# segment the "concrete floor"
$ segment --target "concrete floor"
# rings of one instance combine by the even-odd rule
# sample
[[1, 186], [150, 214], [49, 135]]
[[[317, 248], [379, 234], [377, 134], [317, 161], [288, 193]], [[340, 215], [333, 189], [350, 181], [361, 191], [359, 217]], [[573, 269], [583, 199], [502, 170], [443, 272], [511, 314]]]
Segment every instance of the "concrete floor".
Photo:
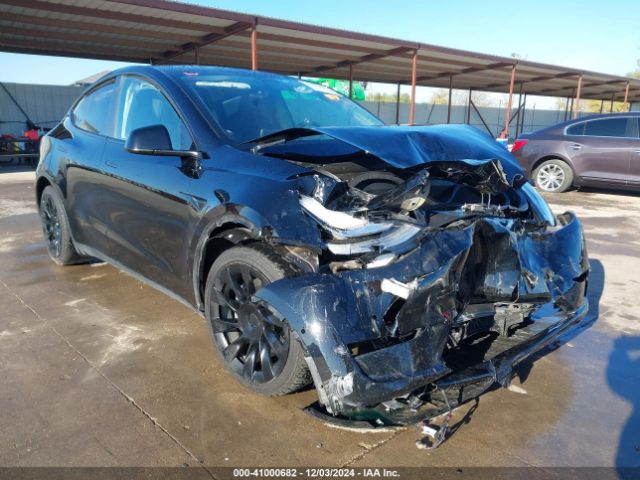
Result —
[[184, 464], [211, 466], [485, 466], [640, 466], [640, 323], [635, 305], [640, 295], [640, 196], [614, 193], [574, 192], [548, 197], [555, 211], [575, 210], [585, 222], [592, 267], [590, 326], [563, 340], [563, 345], [524, 365], [512, 389], [496, 389], [482, 396], [474, 411], [471, 404], [459, 408], [453, 417], [458, 429], [442, 446], [433, 452], [418, 451], [413, 444], [420, 437], [416, 428], [365, 434], [333, 429], [301, 412], [316, 397], [313, 390], [278, 398], [261, 397], [235, 383], [216, 358], [204, 321], [185, 307], [110, 266], [98, 264], [58, 268], [48, 259], [33, 199], [32, 173], [0, 174], [0, 466], [180, 466]]

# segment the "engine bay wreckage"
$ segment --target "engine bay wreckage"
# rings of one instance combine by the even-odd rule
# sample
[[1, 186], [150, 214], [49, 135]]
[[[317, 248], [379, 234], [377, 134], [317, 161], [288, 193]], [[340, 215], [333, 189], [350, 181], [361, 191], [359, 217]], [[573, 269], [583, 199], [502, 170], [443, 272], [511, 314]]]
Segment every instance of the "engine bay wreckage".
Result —
[[507, 386], [516, 364], [548, 344], [584, 317], [588, 308], [586, 293], [589, 266], [581, 224], [572, 212], [554, 216], [506, 149], [475, 128], [464, 126], [431, 127], [350, 127], [290, 129], [251, 141], [252, 153], [285, 159], [306, 169], [295, 177], [298, 212], [283, 211], [280, 221], [295, 219], [314, 228], [317, 234], [295, 238], [273, 237], [300, 266], [300, 274], [268, 284], [255, 294], [256, 301], [288, 324], [305, 349], [321, 407], [331, 417], [376, 425], [405, 425], [440, 414], [482, 393], [496, 382]]

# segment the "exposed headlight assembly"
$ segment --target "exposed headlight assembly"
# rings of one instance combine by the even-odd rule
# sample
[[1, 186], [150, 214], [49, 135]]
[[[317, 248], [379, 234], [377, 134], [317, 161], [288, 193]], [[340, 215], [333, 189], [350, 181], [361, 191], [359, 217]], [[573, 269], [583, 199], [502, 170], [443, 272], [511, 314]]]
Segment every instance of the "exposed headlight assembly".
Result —
[[394, 226], [391, 222], [373, 223], [369, 222], [367, 218], [356, 217], [347, 213], [331, 210], [324, 207], [321, 203], [314, 199], [305, 195], [301, 195], [300, 200], [301, 206], [337, 239], [345, 239], [365, 236], [377, 234], [389, 229]]
[[420, 231], [421, 227], [408, 223], [383, 222], [377, 223], [370, 222], [367, 218], [354, 216], [347, 213], [327, 209], [319, 201], [304, 195], [300, 195], [300, 203], [304, 210], [316, 220], [324, 229], [330, 233], [335, 241], [327, 243], [327, 247], [332, 253], [340, 255], [348, 255], [364, 253], [379, 250], [387, 250], [408, 241]]

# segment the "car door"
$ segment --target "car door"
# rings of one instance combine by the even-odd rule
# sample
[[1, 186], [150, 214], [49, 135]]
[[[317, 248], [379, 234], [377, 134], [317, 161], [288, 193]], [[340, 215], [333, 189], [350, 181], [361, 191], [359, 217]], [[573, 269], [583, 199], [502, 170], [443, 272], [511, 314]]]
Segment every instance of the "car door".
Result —
[[107, 213], [102, 207], [99, 193], [103, 177], [103, 152], [107, 136], [111, 135], [113, 128], [113, 114], [117, 90], [115, 79], [110, 79], [87, 92], [75, 105], [65, 123], [65, 127], [69, 132], [68, 136], [55, 140], [55, 156], [60, 163], [60, 171], [64, 172], [66, 189], [67, 212], [73, 237], [76, 244], [88, 246], [105, 254], [107, 249], [106, 234], [108, 219]]
[[633, 134], [633, 139], [632, 141], [633, 145], [630, 156], [630, 167], [628, 185], [636, 188], [640, 188], [640, 118], [635, 116], [632, 120], [634, 129]]
[[[628, 179], [631, 154], [635, 142], [631, 136], [632, 124], [629, 117], [615, 117], [590, 120], [566, 129], [569, 135], [567, 149], [577, 174], [586, 182], [607, 184], [617, 186], [626, 184]], [[573, 133], [580, 133], [577, 135], [570, 135]]]
[[185, 124], [165, 95], [151, 82], [136, 76], [121, 76], [114, 138], [106, 140], [104, 156], [105, 169], [109, 174], [102, 202], [104, 208], [110, 212], [110, 221], [108, 226], [109, 254], [112, 259], [183, 298], [188, 298], [192, 295], [188, 264], [188, 252], [189, 240], [193, 234], [193, 224], [202, 202], [190, 195], [193, 179], [183, 170], [181, 158], [130, 153], [125, 148], [125, 140], [134, 129], [155, 125], [164, 125], [168, 130], [174, 150], [186, 150], [192, 147], [192, 138]]

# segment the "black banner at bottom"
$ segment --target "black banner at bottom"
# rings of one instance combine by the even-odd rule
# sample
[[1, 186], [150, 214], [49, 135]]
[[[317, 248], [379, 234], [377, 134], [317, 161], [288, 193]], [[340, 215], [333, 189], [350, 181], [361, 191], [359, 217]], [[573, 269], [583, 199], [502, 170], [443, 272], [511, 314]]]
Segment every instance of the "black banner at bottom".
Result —
[[375, 479], [464, 480], [566, 480], [640, 480], [640, 466], [615, 468], [611, 467], [462, 467], [458, 468], [438, 467], [270, 467], [211, 467], [202, 466], [166, 467], [0, 467], [0, 480], [139, 480], [204, 480], [215, 479], [220, 480], [261, 479]]

